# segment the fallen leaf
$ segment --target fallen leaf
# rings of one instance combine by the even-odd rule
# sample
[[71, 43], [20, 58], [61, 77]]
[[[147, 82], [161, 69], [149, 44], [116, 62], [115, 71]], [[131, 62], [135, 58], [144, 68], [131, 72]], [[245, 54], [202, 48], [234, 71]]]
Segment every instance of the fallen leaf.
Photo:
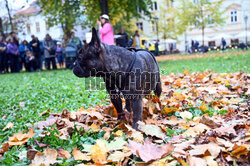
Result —
[[213, 159], [215, 158], [211, 156], [207, 156], [203, 158], [205, 159], [208, 166], [219, 166], [218, 163]]
[[54, 149], [47, 148], [44, 152], [37, 152], [34, 158], [31, 162], [30, 166], [50, 166], [52, 164], [59, 163], [62, 161], [56, 160], [57, 156], [57, 151]]
[[14, 127], [14, 124], [10, 122], [6, 124], [6, 126], [1, 130], [4, 131], [6, 130]]
[[203, 110], [203, 112], [208, 110], [208, 109], [204, 102], [203, 102], [199, 108], [202, 112]]
[[61, 148], [60, 147], [57, 151], [58, 155], [57, 153], [57, 157], [61, 157], [65, 159], [70, 159], [71, 158], [71, 154], [67, 151]]
[[91, 157], [86, 154], [81, 152], [81, 151], [76, 148], [74, 148], [72, 152], [73, 156], [75, 160], [87, 161], [91, 160]]
[[35, 135], [37, 134], [33, 132], [33, 128], [31, 128], [27, 134], [24, 134], [20, 132], [15, 134], [11, 137], [9, 137], [8, 143], [11, 148], [11, 146], [20, 145], [24, 145], [24, 144], [29, 141], [27, 140]]
[[123, 161], [125, 157], [127, 157], [131, 155], [133, 153], [127, 152], [125, 153], [120, 151], [116, 151], [112, 153], [108, 156], [107, 160], [109, 161], [116, 162]]
[[106, 143], [106, 147], [108, 151], [114, 151], [118, 150], [123, 149], [125, 144], [127, 144], [127, 143], [124, 139], [123, 137], [115, 137], [114, 140], [109, 143], [103, 142]]
[[169, 144], [164, 145], [160, 146], [154, 144], [148, 139], [146, 139], [144, 143], [145, 144], [142, 144], [135, 142], [131, 140], [128, 141], [129, 143], [128, 147], [134, 155], [135, 155], [140, 158], [145, 162], [149, 162], [155, 160], [160, 159], [166, 155], [170, 154], [173, 150], [173, 147]]
[[29, 160], [33, 160], [35, 157], [36, 153], [37, 153], [39, 152], [35, 149], [29, 149], [27, 152], [27, 157]]
[[183, 111], [185, 112], [180, 112], [180, 115], [182, 118], [183, 119], [189, 120], [192, 119], [193, 116], [192, 113], [191, 113], [187, 111]]
[[209, 127], [201, 123], [198, 124], [193, 127], [191, 127], [181, 135], [183, 135], [183, 137], [192, 137], [196, 136], [196, 135], [201, 133], [205, 131], [205, 130], [207, 131], [211, 130]]
[[114, 134], [114, 135], [119, 137], [123, 136], [123, 134], [122, 130], [117, 130]]
[[[203, 155], [208, 156], [206, 155], [216, 158], [222, 150], [226, 149], [214, 143], [208, 143], [210, 144], [194, 145], [190, 145], [194, 148], [188, 152], [192, 156], [205, 156]], [[209, 152], [209, 154], [206, 154], [206, 152]]]
[[139, 143], [142, 143], [144, 139], [143, 134], [141, 132], [134, 130], [132, 130], [132, 133], [130, 137], [134, 139], [133, 140]]
[[99, 140], [101, 139], [97, 140], [95, 145], [92, 146], [90, 150], [91, 152], [91, 158], [94, 162], [96, 164], [105, 164], [107, 161], [107, 150], [108, 152], [105, 141], [103, 140]]
[[0, 154], [4, 154], [5, 152], [9, 150], [9, 144], [7, 142], [3, 144], [0, 150]]
[[158, 126], [149, 124], [145, 124], [141, 122], [138, 122], [139, 126], [138, 127], [139, 130], [143, 132], [147, 135], [154, 136], [158, 138], [165, 139], [166, 137], [167, 136], [163, 133], [162, 129]]
[[195, 157], [193, 157], [189, 156], [188, 158], [188, 162], [189, 166], [207, 166], [206, 160], [201, 158]]

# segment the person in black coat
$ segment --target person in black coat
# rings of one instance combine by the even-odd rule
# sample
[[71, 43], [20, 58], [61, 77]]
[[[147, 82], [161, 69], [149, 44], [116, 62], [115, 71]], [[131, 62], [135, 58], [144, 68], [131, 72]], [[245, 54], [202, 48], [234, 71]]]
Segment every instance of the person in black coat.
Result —
[[117, 46], [123, 47], [127, 47], [128, 45], [128, 36], [126, 32], [125, 33], [123, 28], [120, 28], [120, 32], [117, 34], [121, 36], [115, 40], [117, 41], [116, 42]]
[[32, 39], [29, 44], [33, 54], [35, 58], [36, 64], [35, 70], [36, 69], [38, 71], [42, 70], [42, 62], [41, 55], [40, 44], [40, 40], [39, 42], [38, 38], [33, 35], [31, 37]]
[[3, 74], [5, 71], [7, 61], [5, 60], [7, 60], [6, 55], [7, 55], [6, 52], [7, 47], [6, 49], [6, 44], [4, 43], [3, 36], [0, 36], [0, 74]]

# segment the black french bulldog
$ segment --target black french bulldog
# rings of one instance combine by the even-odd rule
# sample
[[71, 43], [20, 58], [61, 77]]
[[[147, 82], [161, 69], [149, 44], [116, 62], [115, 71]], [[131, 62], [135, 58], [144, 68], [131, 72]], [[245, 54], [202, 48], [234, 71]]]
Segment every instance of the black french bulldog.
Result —
[[161, 85], [159, 68], [157, 63], [153, 55], [146, 51], [142, 50], [137, 52], [128, 50], [128, 49], [112, 45], [107, 45], [101, 42], [98, 36], [96, 29], [92, 27], [92, 38], [90, 43], [84, 48], [80, 50], [75, 61], [73, 69], [73, 73], [78, 77], [89, 77], [94, 76], [99, 77], [103, 77], [107, 91], [110, 94], [111, 100], [118, 113], [118, 119], [124, 118], [124, 114], [123, 110], [121, 97], [124, 97], [126, 101], [126, 105], [125, 107], [129, 112], [133, 111], [133, 128], [137, 129], [138, 125], [137, 122], [142, 120], [142, 115], [143, 109], [142, 98], [149, 94], [153, 91], [159, 97], [160, 97], [162, 89]]

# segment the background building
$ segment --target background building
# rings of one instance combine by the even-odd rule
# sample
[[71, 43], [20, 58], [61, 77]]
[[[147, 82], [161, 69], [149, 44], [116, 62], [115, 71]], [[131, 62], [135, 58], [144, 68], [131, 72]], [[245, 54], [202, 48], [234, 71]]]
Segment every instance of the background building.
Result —
[[[227, 45], [230, 45], [235, 43], [246, 42], [246, 36], [248, 36], [248, 40], [250, 40], [250, 33], [246, 33], [246, 25], [248, 30], [250, 29], [250, 0], [224, 0], [222, 6], [222, 10], [225, 10], [224, 15], [226, 19], [225, 24], [220, 27], [216, 27], [212, 24], [208, 25], [208, 26], [205, 30], [205, 46], [220, 46], [222, 37], [226, 39]], [[157, 39], [157, 25], [164, 15], [163, 10], [160, 10], [160, 8], [164, 8], [168, 9], [169, 5], [177, 6], [178, 2], [174, 1], [172, 5], [171, 1], [165, 0], [153, 0], [153, 6], [151, 10], [152, 12], [152, 19], [146, 18], [137, 20], [137, 25], [138, 29], [140, 29], [142, 37], [148, 40], [152, 43]], [[164, 40], [163, 36], [165, 35], [158, 31], [158, 37], [161, 43], [161, 46], [169, 50], [170, 46], [173, 46], [173, 48], [177, 48], [181, 51], [185, 51], [185, 39], [189, 43], [191, 43], [191, 40], [198, 40], [201, 46], [202, 42], [202, 31], [194, 27], [193, 26], [193, 30], [188, 31], [184, 34], [178, 36], [176, 41], [174, 38], [168, 38]], [[198, 2], [193, 0], [191, 1]], [[140, 10], [137, 11], [140, 12]]]
[[[39, 40], [43, 40], [44, 39], [46, 34], [50, 34], [52, 38], [61, 41], [63, 37], [63, 31], [60, 25], [51, 27], [47, 25], [45, 16], [42, 15], [42, 10], [36, 3], [36, 1], [32, 0], [12, 0], [8, 1], [8, 2], [11, 9], [11, 14], [17, 18], [18, 18], [19, 22], [17, 26], [18, 27], [17, 34], [21, 41], [24, 40], [31, 40], [31, 35], [33, 35], [37, 36]], [[76, 25], [78, 26], [75, 26], [75, 34], [82, 40], [86, 39], [86, 35], [85, 34], [90, 30], [88, 29], [83, 29], [80, 25]], [[0, 16], [3, 15], [1, 16], [7, 15], [7, 11], [3, 10], [0, 12]], [[9, 24], [5, 32], [7, 35], [11, 30]], [[5, 2], [1, 2], [1, 6], [5, 7]]]

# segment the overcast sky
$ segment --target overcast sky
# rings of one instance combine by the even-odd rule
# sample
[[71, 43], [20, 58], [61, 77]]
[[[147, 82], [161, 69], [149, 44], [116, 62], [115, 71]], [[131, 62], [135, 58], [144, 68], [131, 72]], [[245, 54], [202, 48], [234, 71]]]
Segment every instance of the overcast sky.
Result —
[[[22, 8], [23, 6], [27, 6], [29, 2], [35, 1], [33, 0], [8, 0], [9, 5], [10, 9], [16, 10]], [[0, 8], [1, 8], [0, 12], [0, 16], [3, 16], [7, 14], [7, 11], [5, 5], [6, 5], [5, 0], [0, 0]]]

